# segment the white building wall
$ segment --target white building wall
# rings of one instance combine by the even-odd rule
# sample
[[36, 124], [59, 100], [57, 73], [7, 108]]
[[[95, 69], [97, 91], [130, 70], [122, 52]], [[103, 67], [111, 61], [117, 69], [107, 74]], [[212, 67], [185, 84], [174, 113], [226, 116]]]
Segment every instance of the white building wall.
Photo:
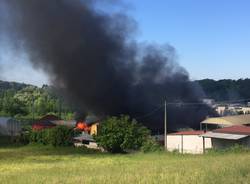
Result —
[[[186, 153], [199, 154], [203, 153], [203, 138], [198, 135], [168, 135], [167, 138], [167, 149], [170, 151], [178, 150], [180, 153]], [[212, 147], [211, 140], [211, 138], [205, 138], [205, 148], [207, 149]]]
[[167, 135], [167, 150], [171, 151], [178, 150], [180, 153], [181, 151], [181, 136], [179, 135]]
[[216, 111], [219, 115], [223, 115], [226, 109], [226, 106], [219, 106], [217, 107], [216, 107], [215, 111], [216, 109]]

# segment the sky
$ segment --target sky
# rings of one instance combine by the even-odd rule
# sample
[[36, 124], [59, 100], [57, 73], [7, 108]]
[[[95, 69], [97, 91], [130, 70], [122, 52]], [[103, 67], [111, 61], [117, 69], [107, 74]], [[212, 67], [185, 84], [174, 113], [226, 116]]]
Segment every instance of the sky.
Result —
[[[177, 62], [188, 71], [192, 80], [208, 78], [217, 79], [231, 78], [229, 79], [250, 78], [250, 19], [250, 0], [153, 0], [125, 0], [128, 8], [128, 14], [136, 20], [138, 24], [137, 38], [139, 41], [152, 43], [169, 44], [176, 48], [177, 56]], [[34, 70], [27, 60], [28, 57], [23, 54], [12, 53], [1, 41], [0, 46], [0, 63], [2, 67], [0, 71], [0, 79], [14, 81], [29, 83], [41, 86], [43, 83], [48, 83], [48, 79], [42, 70]]]

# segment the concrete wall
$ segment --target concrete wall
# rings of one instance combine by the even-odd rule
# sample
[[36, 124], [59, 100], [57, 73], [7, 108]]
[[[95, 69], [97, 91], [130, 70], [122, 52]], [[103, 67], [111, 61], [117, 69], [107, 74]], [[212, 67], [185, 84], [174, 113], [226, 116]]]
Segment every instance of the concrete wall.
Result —
[[[180, 153], [186, 153], [199, 154], [203, 153], [203, 138], [198, 135], [168, 135], [167, 138], [167, 149], [170, 151], [178, 150]], [[205, 147], [206, 149], [211, 148], [211, 139], [209, 138], [205, 138]]]

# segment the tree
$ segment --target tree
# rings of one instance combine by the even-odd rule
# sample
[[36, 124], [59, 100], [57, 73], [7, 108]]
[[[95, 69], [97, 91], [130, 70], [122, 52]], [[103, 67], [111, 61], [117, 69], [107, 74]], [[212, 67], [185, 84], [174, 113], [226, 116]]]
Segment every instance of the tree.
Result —
[[44, 85], [41, 89], [35, 86], [16, 83], [12, 83], [4, 82], [0, 81], [0, 116], [11, 116], [21, 118], [29, 118], [33, 117], [33, 111], [35, 118], [39, 118], [44, 115], [50, 113], [57, 114], [59, 111], [59, 109], [63, 111], [62, 117], [68, 118], [72, 118], [72, 114], [73, 108], [64, 103], [61, 98], [59, 104], [59, 98], [53, 89], [54, 88]]
[[100, 126], [98, 131], [98, 135], [94, 136], [95, 140], [97, 141], [98, 145], [102, 147], [109, 152], [114, 153], [121, 153], [126, 152], [129, 150], [139, 150], [143, 144], [150, 136], [150, 131], [145, 127], [140, 125], [135, 121], [137, 120], [132, 120], [128, 117], [130, 116], [121, 115], [120, 117], [110, 117], [103, 121]]

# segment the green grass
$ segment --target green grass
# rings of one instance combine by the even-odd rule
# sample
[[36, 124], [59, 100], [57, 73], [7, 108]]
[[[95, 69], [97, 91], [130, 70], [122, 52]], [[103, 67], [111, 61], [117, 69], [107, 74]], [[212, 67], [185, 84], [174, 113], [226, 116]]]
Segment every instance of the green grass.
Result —
[[48, 146], [44, 147], [34, 146], [25, 146], [23, 147], [0, 147], [0, 184], [11, 183], [21, 183], [25, 184], [32, 183], [56, 183], [60, 184], [65, 183], [72, 183], [76, 184], [85, 183], [99, 183], [103, 184], [118, 183], [128, 183], [132, 184], [137, 183], [169, 183], [173, 184], [176, 183], [191, 184], [195, 183], [200, 184], [205, 183], [209, 184], [214, 183], [222, 184], [225, 183], [230, 184], [241, 183], [250, 184], [250, 152], [236, 153], [213, 153], [205, 155], [182, 155], [166, 153], [152, 153], [148, 154], [138, 153], [134, 154], [114, 155], [99, 153], [86, 153], [86, 150], [73, 148], [53, 148]]

